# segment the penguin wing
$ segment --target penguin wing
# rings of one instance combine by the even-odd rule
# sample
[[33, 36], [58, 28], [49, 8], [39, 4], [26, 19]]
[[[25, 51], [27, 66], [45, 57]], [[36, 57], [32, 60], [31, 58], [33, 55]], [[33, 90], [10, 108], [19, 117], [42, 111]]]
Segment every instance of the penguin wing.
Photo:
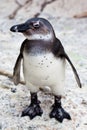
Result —
[[80, 79], [75, 67], [74, 66], [71, 61], [67, 54], [65, 52], [64, 56], [67, 60], [71, 66], [75, 76], [75, 78], [79, 87], [81, 88], [82, 87]]
[[14, 68], [13, 73], [13, 81], [15, 85], [19, 85], [18, 84], [20, 81], [20, 73], [21, 65], [21, 61], [23, 57], [23, 52], [25, 45], [27, 41], [27, 40], [28, 39], [24, 40], [21, 46], [20, 53], [17, 58]]
[[13, 76], [13, 81], [15, 85], [19, 85], [18, 84], [20, 81], [20, 73], [21, 63], [22, 55], [20, 53], [19, 56], [18, 56], [14, 67]]
[[81, 88], [82, 87], [80, 79], [75, 67], [74, 66], [69, 57], [65, 52], [63, 47], [59, 39], [56, 38], [56, 41], [53, 48], [53, 52], [56, 57], [66, 58], [65, 59], [67, 60], [71, 67], [74, 73], [75, 77], [76, 80], [79, 87]]

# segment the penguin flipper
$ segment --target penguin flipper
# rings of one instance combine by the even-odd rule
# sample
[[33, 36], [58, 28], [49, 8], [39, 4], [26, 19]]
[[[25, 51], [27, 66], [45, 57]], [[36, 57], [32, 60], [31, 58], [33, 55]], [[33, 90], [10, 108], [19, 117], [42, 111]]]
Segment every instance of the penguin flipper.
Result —
[[71, 66], [75, 76], [75, 78], [79, 87], [81, 88], [82, 86], [79, 76], [75, 68], [67, 54], [65, 53], [64, 57], [65, 57]]
[[15, 85], [19, 85], [18, 84], [20, 81], [20, 72], [21, 64], [22, 54], [19, 54], [18, 58], [17, 59], [14, 67], [13, 76], [13, 81]]
[[79, 87], [81, 88], [82, 87], [80, 79], [78, 74], [75, 68], [67, 54], [65, 52], [64, 48], [61, 43], [59, 39], [56, 38], [56, 39], [53, 49], [53, 53], [56, 57], [65, 58], [69, 63], [70, 64], [75, 76], [75, 78]]

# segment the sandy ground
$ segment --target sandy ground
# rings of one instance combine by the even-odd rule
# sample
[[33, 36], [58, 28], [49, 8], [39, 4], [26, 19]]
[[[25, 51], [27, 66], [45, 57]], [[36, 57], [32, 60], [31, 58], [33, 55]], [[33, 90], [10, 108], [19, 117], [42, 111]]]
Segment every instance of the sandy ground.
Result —
[[[64, 108], [69, 112], [72, 118], [72, 120], [70, 121], [64, 120], [62, 124], [58, 122], [54, 119], [50, 119], [49, 116], [48, 116], [51, 110], [50, 108], [53, 102], [53, 98], [50, 94], [46, 94], [40, 91], [38, 94], [39, 98], [40, 101], [41, 99], [41, 106], [43, 109], [44, 113], [42, 117], [37, 117], [32, 120], [29, 119], [29, 117], [21, 117], [21, 112], [25, 107], [29, 105], [30, 100], [30, 96], [29, 89], [25, 86], [21, 85], [15, 86], [11, 80], [6, 77], [2, 76], [0, 76], [0, 130], [87, 130], [87, 19], [82, 19], [64, 18], [48, 17], [48, 19], [52, 24], [55, 30], [57, 36], [61, 41], [66, 51], [70, 57], [77, 69], [82, 82], [83, 88], [78, 88], [71, 69], [69, 65], [67, 63], [66, 72], [65, 94], [65, 98], [62, 99], [62, 103]], [[3, 18], [1, 19], [0, 20], [0, 70], [4, 70], [10, 73], [12, 73], [15, 62], [18, 55], [20, 46], [23, 40], [24, 40], [24, 36], [20, 34], [10, 32], [9, 29], [12, 25], [17, 23], [23, 20], [19, 19], [10, 20], [7, 18]], [[15, 93], [12, 92], [13, 88], [15, 91]]]

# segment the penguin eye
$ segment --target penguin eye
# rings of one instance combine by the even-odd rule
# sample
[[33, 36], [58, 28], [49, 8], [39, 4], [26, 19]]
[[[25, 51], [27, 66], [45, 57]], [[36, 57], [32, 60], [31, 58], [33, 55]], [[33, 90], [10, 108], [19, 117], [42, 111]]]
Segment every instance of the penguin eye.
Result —
[[34, 22], [33, 27], [36, 29], [38, 29], [40, 26], [39, 22], [35, 23]]

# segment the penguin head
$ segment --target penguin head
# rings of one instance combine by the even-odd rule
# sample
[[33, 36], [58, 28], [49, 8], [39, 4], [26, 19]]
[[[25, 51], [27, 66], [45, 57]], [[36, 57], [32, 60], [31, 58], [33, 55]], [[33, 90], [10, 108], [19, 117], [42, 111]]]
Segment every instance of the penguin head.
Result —
[[43, 18], [33, 18], [26, 21], [26, 22], [21, 24], [15, 25], [10, 28], [10, 31], [15, 32], [19, 32], [23, 33], [26, 38], [30, 40], [49, 40], [47, 41], [52, 40], [55, 38], [55, 34], [52, 26], [49, 22], [49, 21]]

